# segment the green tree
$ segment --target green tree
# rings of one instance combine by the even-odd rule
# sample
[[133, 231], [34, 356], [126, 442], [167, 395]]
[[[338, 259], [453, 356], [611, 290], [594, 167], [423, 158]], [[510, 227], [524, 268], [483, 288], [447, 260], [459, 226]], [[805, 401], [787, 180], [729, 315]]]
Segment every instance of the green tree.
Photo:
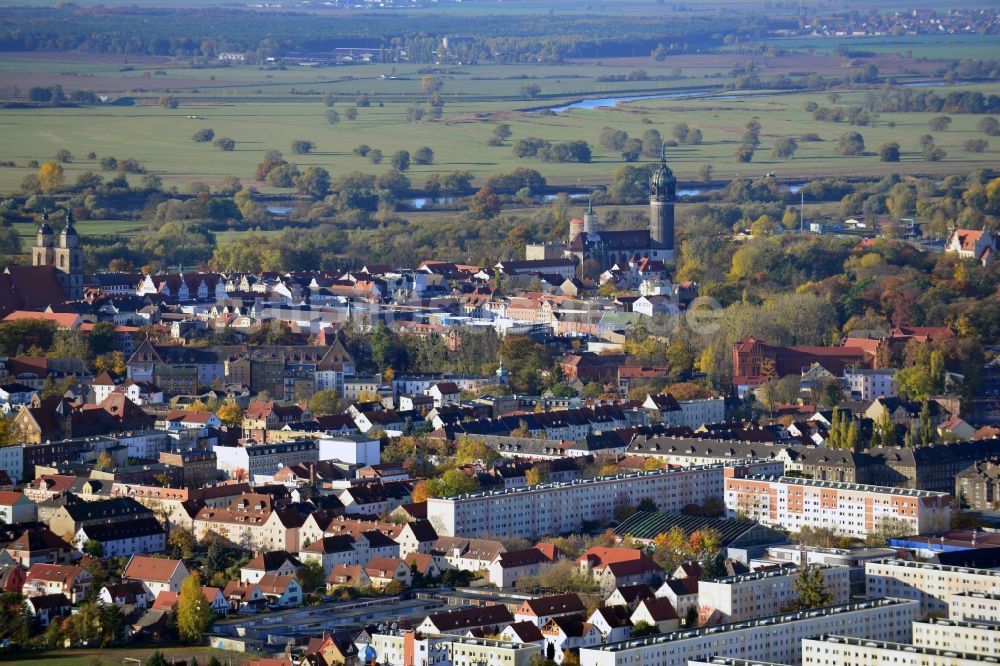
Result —
[[329, 172], [322, 167], [316, 166], [310, 166], [294, 181], [300, 193], [316, 197], [323, 197], [328, 194], [330, 189], [331, 179]]
[[429, 165], [433, 163], [434, 159], [434, 152], [429, 146], [422, 146], [413, 153], [412, 158], [413, 163], [420, 165]]
[[805, 610], [822, 607], [830, 604], [833, 600], [833, 596], [827, 588], [825, 582], [822, 568], [815, 566], [802, 566], [799, 570], [793, 584], [798, 597], [791, 605], [791, 610]]
[[169, 665], [162, 652], [157, 650], [148, 657], [145, 663], [145, 666], [169, 666]]
[[659, 634], [660, 631], [657, 625], [647, 622], [644, 620], [640, 620], [634, 624], [632, 630], [632, 638], [638, 638]]
[[875, 423], [877, 435], [880, 441], [880, 445], [886, 447], [892, 447], [897, 446], [896, 425], [892, 420], [891, 415], [887, 409], [883, 408]]
[[799, 145], [793, 137], [781, 137], [777, 139], [770, 152], [770, 157], [784, 159], [791, 158], [795, 153]]
[[479, 484], [475, 478], [459, 470], [448, 470], [441, 477], [429, 480], [427, 483], [427, 488], [428, 492], [431, 497], [450, 497], [463, 494], [476, 492], [480, 489]]
[[91, 331], [87, 339], [87, 343], [89, 347], [90, 356], [94, 357], [113, 352], [115, 349], [115, 325], [110, 322], [97, 322]]
[[340, 397], [335, 390], [330, 388], [317, 391], [310, 398], [308, 403], [309, 409], [315, 416], [325, 416], [335, 414], [340, 411]]
[[860, 133], [854, 131], [844, 133], [840, 138], [838, 144], [839, 153], [844, 156], [859, 156], [864, 155], [865, 149], [864, 138]]
[[410, 166], [411, 157], [409, 152], [405, 150], [396, 151], [391, 157], [390, 162], [391, 166], [396, 170], [400, 172], [404, 172], [408, 170]]
[[296, 576], [303, 589], [304, 593], [308, 594], [323, 586], [325, 581], [325, 572], [323, 566], [319, 561], [311, 560], [303, 564], [296, 573]]
[[236, 144], [235, 140], [230, 137], [221, 137], [216, 139], [213, 143], [214, 146], [221, 150], [226, 152], [230, 152], [235, 150]]
[[314, 142], [307, 140], [298, 139], [300, 140], [294, 140], [291, 145], [292, 153], [300, 155], [304, 155], [314, 151], [316, 147]]
[[184, 643], [195, 643], [200, 641], [208, 629], [213, 617], [213, 612], [203, 593], [199, 574], [195, 572], [188, 576], [182, 583], [178, 597], [177, 610], [178, 636]]
[[199, 130], [193, 135], [192, 140], [195, 142], [209, 142], [213, 140], [215, 136], [214, 130], [210, 128], [206, 128]]

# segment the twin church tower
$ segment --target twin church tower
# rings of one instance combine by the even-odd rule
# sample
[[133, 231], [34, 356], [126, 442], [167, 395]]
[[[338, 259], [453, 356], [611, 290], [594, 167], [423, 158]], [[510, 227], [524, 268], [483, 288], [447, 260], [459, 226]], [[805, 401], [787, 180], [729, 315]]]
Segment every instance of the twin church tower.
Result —
[[84, 258], [79, 236], [73, 225], [72, 213], [67, 209], [65, 226], [58, 236], [58, 246], [56, 242], [56, 234], [48, 222], [48, 214], [43, 214], [43, 222], [38, 230], [35, 244], [32, 250], [32, 266], [52, 266], [59, 282], [71, 300], [77, 300], [83, 298], [84, 268]]

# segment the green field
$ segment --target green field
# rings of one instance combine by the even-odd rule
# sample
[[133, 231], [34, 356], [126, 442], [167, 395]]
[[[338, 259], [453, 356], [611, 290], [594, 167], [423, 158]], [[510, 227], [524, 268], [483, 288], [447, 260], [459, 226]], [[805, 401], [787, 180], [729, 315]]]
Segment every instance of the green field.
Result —
[[236, 666], [244, 661], [258, 657], [250, 654], [226, 651], [203, 647], [171, 647], [159, 648], [133, 645], [125, 648], [56, 650], [52, 651], [19, 653], [12, 655], [0, 655], [0, 661], [11, 666], [75, 666], [120, 665], [126, 657], [144, 661], [157, 649], [162, 651], [168, 662], [175, 660], [191, 661], [192, 657], [197, 658], [200, 664], [206, 664], [214, 655], [226, 666]]
[[[624, 163], [620, 154], [608, 154], [597, 141], [604, 125], [622, 129], [634, 137], [653, 127], [669, 138], [673, 125], [683, 122], [703, 130], [703, 144], [669, 149], [670, 160], [680, 180], [694, 180], [703, 165], [712, 165], [718, 178], [776, 172], [780, 177], [795, 179], [823, 175], [875, 176], [891, 171], [907, 174], [949, 174], [998, 164], [1000, 141], [994, 140], [984, 153], [967, 153], [961, 148], [966, 140], [981, 137], [975, 126], [982, 116], [956, 113], [948, 132], [931, 133], [928, 113], [881, 114], [874, 128], [815, 121], [802, 108], [807, 100], [830, 106], [822, 93], [784, 94], [755, 93], [680, 100], [645, 100], [611, 108], [567, 111], [553, 117], [516, 111], [524, 102], [448, 103], [442, 121], [414, 124], [406, 121], [407, 102], [360, 108], [358, 120], [329, 125], [322, 97], [295, 102], [200, 103], [171, 110], [157, 105], [130, 107], [98, 106], [0, 111], [0, 158], [16, 162], [17, 168], [0, 168], [0, 191], [13, 192], [24, 176], [35, 171], [25, 166], [29, 160], [50, 161], [58, 149], [67, 148], [76, 157], [66, 168], [68, 183], [81, 171], [100, 171], [98, 163], [83, 158], [88, 153], [138, 158], [169, 185], [184, 187], [192, 181], [214, 182], [226, 174], [252, 180], [255, 166], [269, 149], [280, 149], [301, 167], [324, 166], [335, 176], [355, 170], [377, 174], [389, 170], [388, 160], [379, 166], [351, 153], [362, 142], [383, 151], [387, 158], [396, 150], [430, 146], [436, 155], [434, 165], [412, 166], [408, 175], [417, 187], [431, 173], [470, 170], [478, 179], [522, 165], [537, 169], [556, 185], [607, 183], [613, 171]], [[583, 138], [593, 147], [592, 163], [556, 164], [514, 157], [510, 142], [531, 135], [555, 142]], [[860, 130], [870, 152], [886, 141], [898, 141], [904, 154], [899, 164], [883, 164], [877, 156], [839, 157], [835, 146], [841, 133]], [[748, 119], [756, 116], [762, 124], [761, 145], [751, 164], [738, 164], [732, 156]], [[793, 159], [773, 160], [767, 154], [776, 137], [817, 133], [823, 141], [802, 143]], [[206, 126], [237, 141], [236, 151], [222, 152], [208, 143], [193, 143], [191, 134]], [[919, 136], [930, 132], [936, 143], [948, 152], [942, 162], [925, 162], [920, 155]], [[498, 122], [508, 122], [515, 133], [505, 147], [488, 147], [485, 142]], [[290, 145], [296, 139], [312, 140], [318, 148], [313, 154], [290, 156]], [[1000, 92], [998, 83], [964, 87], [994, 94]], [[840, 105], [860, 102], [861, 93], [845, 93]]]

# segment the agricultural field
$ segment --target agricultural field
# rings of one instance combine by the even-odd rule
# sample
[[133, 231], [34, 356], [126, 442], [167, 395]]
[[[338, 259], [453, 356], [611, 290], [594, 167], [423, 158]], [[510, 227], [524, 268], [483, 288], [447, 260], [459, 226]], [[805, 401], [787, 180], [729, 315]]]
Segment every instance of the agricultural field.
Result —
[[[12, 161], [18, 166], [0, 168], [0, 192], [14, 192], [25, 175], [34, 172], [27, 161], [48, 161], [61, 149], [68, 149], [75, 157], [65, 168], [68, 183], [83, 171], [101, 171], [97, 161], [84, 159], [87, 154], [139, 159], [166, 184], [183, 188], [196, 180], [211, 184], [230, 174], [248, 182], [267, 150], [281, 150], [302, 168], [321, 165], [335, 176], [355, 170], [375, 174], [389, 171], [388, 157], [394, 152], [428, 146], [435, 152], [433, 165], [412, 165], [407, 175], [418, 189], [430, 174], [468, 169], [478, 180], [522, 165], [539, 170], [552, 184], [572, 186], [606, 183], [615, 169], [625, 163], [620, 154], [608, 152], [597, 143], [602, 127], [610, 126], [636, 136], [653, 127], [667, 137], [678, 122], [700, 129], [705, 137], [700, 145], [682, 145], [669, 150], [669, 159], [680, 180], [695, 180], [703, 166], [712, 165], [717, 179], [776, 172], [780, 178], [793, 180], [824, 175], [878, 176], [888, 172], [907, 174], [947, 174], [996, 165], [1000, 156], [1000, 141], [993, 140], [983, 153], [964, 152], [963, 145], [969, 139], [982, 138], [976, 127], [981, 115], [954, 113], [948, 131], [932, 132], [927, 125], [935, 113], [883, 113], [872, 127], [815, 121], [803, 107], [809, 101], [831, 106], [825, 94], [756, 91], [670, 99], [646, 99], [611, 107], [567, 110], [552, 116], [523, 111], [526, 101], [447, 102], [441, 121], [411, 123], [405, 118], [412, 102], [390, 102], [359, 109], [357, 120], [329, 124], [323, 95], [312, 95], [300, 101], [184, 101], [175, 110], [152, 104], [129, 107], [87, 104], [76, 108], [0, 109], [0, 159]], [[538, 137], [554, 142], [582, 139], [590, 143], [594, 155], [590, 163], [549, 163], [513, 155], [511, 143], [524, 137]], [[739, 164], [732, 156], [751, 117], [761, 121], [761, 145], [750, 164]], [[768, 153], [776, 138], [816, 133], [821, 141], [801, 142], [793, 159], [774, 159]], [[857, 130], [863, 135], [869, 156], [841, 157], [836, 148], [841, 134]], [[201, 128], [213, 128], [216, 137], [233, 137], [237, 147], [229, 153], [191, 139]], [[926, 162], [921, 155], [920, 136], [930, 133], [947, 154], [940, 162]], [[874, 150], [887, 141], [899, 142], [902, 154], [900, 163], [881, 163]], [[496, 124], [508, 122], [514, 134], [502, 147], [485, 145]], [[377, 165], [351, 152], [360, 143], [382, 150], [387, 160]], [[939, 94], [966, 89], [996, 94], [1000, 89], [996, 83], [935, 88]], [[300, 139], [314, 142], [317, 150], [307, 155], [291, 155], [291, 142]], [[838, 105], [860, 104], [862, 92], [844, 92]], [[341, 113], [354, 103], [336, 102]], [[594, 90], [589, 97], [607, 92]]]

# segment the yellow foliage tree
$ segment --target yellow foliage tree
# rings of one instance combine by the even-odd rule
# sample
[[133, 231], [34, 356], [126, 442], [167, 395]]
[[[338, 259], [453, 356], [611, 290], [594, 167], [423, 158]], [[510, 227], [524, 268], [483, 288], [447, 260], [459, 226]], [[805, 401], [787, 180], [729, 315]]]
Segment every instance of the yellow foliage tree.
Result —
[[216, 413], [216, 415], [227, 428], [234, 429], [241, 426], [244, 418], [244, 413], [241, 407], [235, 401], [228, 401], [222, 405]]
[[47, 194], [57, 191], [62, 187], [64, 180], [64, 169], [60, 164], [52, 162], [46, 162], [39, 167], [38, 177], [42, 190]]
[[199, 575], [196, 571], [183, 581], [178, 597], [177, 608], [177, 618], [178, 634], [182, 641], [189, 643], [194, 643], [200, 641], [209, 626], [213, 616], [213, 611], [203, 593]]

